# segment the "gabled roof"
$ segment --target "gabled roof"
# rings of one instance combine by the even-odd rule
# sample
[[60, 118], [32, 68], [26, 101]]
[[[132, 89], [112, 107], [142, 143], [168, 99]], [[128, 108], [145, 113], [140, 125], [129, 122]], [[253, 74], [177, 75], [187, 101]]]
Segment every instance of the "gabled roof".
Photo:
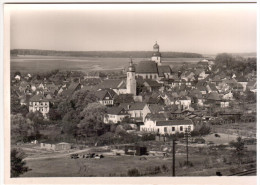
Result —
[[248, 81], [245, 77], [241, 76], [241, 77], [236, 78], [237, 82], [248, 82]]
[[126, 88], [125, 83], [123, 80], [119, 79], [107, 79], [109, 80], [105, 80], [98, 85], [99, 88], [102, 89], [120, 89], [118, 88], [122, 89], [124, 88], [124, 89]]
[[157, 63], [153, 61], [142, 61], [138, 63], [136, 67], [136, 73], [158, 73]]
[[219, 96], [219, 94], [215, 92], [211, 92], [210, 94], [209, 92], [207, 99], [210, 100], [220, 101], [221, 99]]
[[175, 119], [177, 120], [170, 120], [160, 121], [156, 121], [156, 126], [169, 126], [174, 125], [172, 126], [177, 125], [192, 125], [193, 123], [192, 121], [187, 119], [187, 120], [185, 119], [181, 120]]
[[164, 75], [164, 73], [171, 73], [172, 72], [170, 67], [168, 66], [158, 66], [158, 72], [160, 77], [163, 77]]
[[211, 90], [214, 91], [218, 91], [218, 90], [215, 85], [216, 84], [210, 83], [208, 84]]
[[30, 100], [30, 102], [47, 102], [50, 101], [43, 96], [45, 95], [40, 94], [36, 95], [34, 95]]
[[108, 95], [112, 100], [113, 96], [114, 98], [115, 92], [114, 93], [112, 89], [112, 91], [108, 90], [100, 90], [102, 91], [97, 91], [93, 94], [100, 100], [104, 100], [102, 99], [106, 98], [104, 97]]
[[118, 115], [127, 115], [127, 113], [123, 107], [111, 107], [113, 108], [109, 108], [107, 111], [107, 114]]
[[125, 108], [123, 109], [131, 111], [134, 110], [143, 110], [144, 108], [147, 104], [142, 102], [137, 102], [135, 103], [122, 103], [118, 106]]
[[163, 106], [156, 104], [150, 104], [149, 107], [149, 111], [150, 109], [151, 113], [159, 113], [159, 112], [164, 110], [163, 107]]
[[67, 90], [64, 90], [63, 93], [64, 96], [71, 96], [76, 90], [80, 85], [80, 83], [74, 83], [74, 82], [70, 84]]
[[167, 120], [167, 118], [171, 115], [169, 115], [166, 113], [149, 113], [146, 115], [146, 119], [153, 120], [153, 121], [157, 121], [162, 120], [160, 121]]
[[162, 85], [156, 81], [154, 80], [149, 79], [145, 79], [144, 82], [145, 84], [145, 82], [151, 87], [161, 87]]

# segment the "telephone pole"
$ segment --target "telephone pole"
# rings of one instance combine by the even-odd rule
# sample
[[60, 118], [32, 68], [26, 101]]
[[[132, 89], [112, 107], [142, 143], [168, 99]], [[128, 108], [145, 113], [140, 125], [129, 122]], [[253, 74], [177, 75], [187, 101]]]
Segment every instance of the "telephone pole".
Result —
[[172, 151], [173, 155], [172, 168], [172, 175], [174, 178], [175, 174], [175, 146], [176, 142], [175, 144], [175, 138], [173, 138], [173, 146]]

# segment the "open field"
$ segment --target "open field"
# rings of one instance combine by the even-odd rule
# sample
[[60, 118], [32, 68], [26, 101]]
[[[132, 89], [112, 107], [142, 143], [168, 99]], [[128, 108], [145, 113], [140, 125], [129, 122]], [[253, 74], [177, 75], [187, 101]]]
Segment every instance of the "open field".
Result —
[[[77, 70], [85, 72], [91, 71], [96, 70], [94, 71], [111, 70], [121, 70], [128, 66], [129, 62], [129, 58], [101, 58], [95, 57], [97, 58], [89, 57], [70, 57], [48, 56], [17, 56], [15, 57], [11, 57], [11, 73], [16, 71], [20, 71], [22, 73], [26, 73], [45, 72], [56, 69], [63, 70]], [[197, 62], [201, 60], [201, 58], [167, 58], [163, 59], [164, 63], [169, 65], [174, 63], [179, 65], [184, 62], [191, 63]], [[148, 60], [144, 58], [134, 58], [132, 62], [137, 63], [142, 60]]]
[[[26, 146], [22, 146], [25, 152], [31, 154], [25, 159], [27, 165], [31, 170], [21, 176], [23, 177], [70, 177], [93, 176], [127, 176], [128, 170], [136, 168], [144, 176], [171, 176], [172, 170], [172, 159], [171, 142], [165, 142], [150, 141], [143, 143], [151, 153], [147, 156], [115, 155], [115, 151], [113, 148], [118, 148], [116, 151], [122, 151], [119, 153], [123, 153], [122, 146], [96, 147], [87, 147], [82, 150], [70, 150], [72, 151], [48, 152], [47, 153], [44, 149], [39, 156], [38, 146], [33, 155], [33, 146], [31, 151], [25, 150]], [[216, 176], [216, 171], [220, 171], [224, 175], [228, 175], [245, 170], [255, 168], [256, 154], [255, 150], [247, 150], [245, 161], [239, 166], [236, 164], [230, 164], [230, 162], [238, 162], [232, 156], [233, 150], [235, 149], [219, 147], [213, 145], [201, 144], [189, 144], [189, 161], [194, 165], [190, 167], [187, 167], [183, 165], [186, 160], [186, 145], [183, 143], [177, 142], [176, 149], [176, 158], [175, 162], [176, 174], [178, 176]], [[101, 159], [85, 158], [71, 159], [69, 155], [73, 153], [86, 154], [90, 152], [93, 152], [97, 154], [103, 154], [105, 157]], [[221, 138], [211, 138], [214, 136], [205, 137], [206, 141], [214, 140], [215, 144], [223, 144], [227, 142], [226, 134], [221, 134]], [[154, 168], [161, 169], [154, 174]], [[167, 154], [167, 156], [162, 155], [164, 150]], [[236, 136], [232, 136], [232, 140], [234, 140]], [[255, 144], [251, 146], [255, 148]]]

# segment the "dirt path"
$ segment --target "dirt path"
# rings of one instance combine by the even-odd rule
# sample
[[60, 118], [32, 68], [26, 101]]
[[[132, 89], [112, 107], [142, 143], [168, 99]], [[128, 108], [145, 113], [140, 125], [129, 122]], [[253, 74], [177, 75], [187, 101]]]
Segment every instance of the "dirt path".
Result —
[[23, 160], [27, 161], [35, 160], [44, 159], [48, 159], [59, 158], [66, 157], [72, 154], [77, 154], [85, 152], [89, 152], [88, 151], [92, 149], [90, 148], [86, 148], [88, 149], [73, 151], [74, 152], [65, 153], [59, 154], [61, 153], [54, 153], [51, 155], [45, 156], [41, 156], [27, 157]]

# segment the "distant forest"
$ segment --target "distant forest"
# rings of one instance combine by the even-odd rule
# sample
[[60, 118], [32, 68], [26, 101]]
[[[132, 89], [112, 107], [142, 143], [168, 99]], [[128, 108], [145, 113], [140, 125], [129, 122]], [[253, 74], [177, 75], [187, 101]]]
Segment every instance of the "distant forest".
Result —
[[[11, 56], [24, 55], [32, 55], [53, 56], [62, 56], [83, 57], [90, 57], [117, 58], [127, 58], [131, 57], [136, 58], [148, 58], [152, 56], [153, 52], [151, 51], [64, 51], [46, 50], [26, 49], [14, 49], [10, 51]], [[204, 56], [203, 55], [195, 53], [179, 52], [161, 52], [162, 56], [165, 58], [201, 58]]]

